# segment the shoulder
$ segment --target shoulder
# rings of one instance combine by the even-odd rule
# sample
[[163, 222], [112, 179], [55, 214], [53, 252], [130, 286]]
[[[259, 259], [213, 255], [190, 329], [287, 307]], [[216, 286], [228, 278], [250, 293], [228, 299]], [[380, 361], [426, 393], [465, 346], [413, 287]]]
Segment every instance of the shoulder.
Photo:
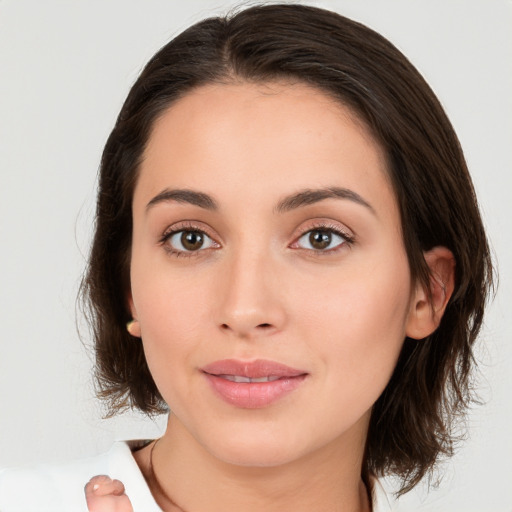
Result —
[[91, 477], [100, 474], [107, 474], [122, 481], [133, 504], [139, 502], [148, 510], [160, 511], [154, 502], [144, 480], [132, 455], [130, 443], [125, 442], [116, 442], [109, 451], [101, 455], [60, 465], [51, 465], [41, 464], [28, 467], [12, 468], [0, 470], [0, 511], [5, 512], [56, 512], [87, 511], [87, 507], [84, 493], [84, 487]]

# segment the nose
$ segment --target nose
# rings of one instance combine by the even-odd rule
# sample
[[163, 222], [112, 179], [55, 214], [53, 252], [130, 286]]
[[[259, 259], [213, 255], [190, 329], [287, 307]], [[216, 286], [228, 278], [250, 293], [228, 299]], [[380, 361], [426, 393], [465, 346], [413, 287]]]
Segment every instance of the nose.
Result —
[[219, 275], [218, 314], [217, 321], [220, 329], [227, 333], [234, 335], [240, 338], [250, 339], [273, 334], [282, 330], [286, 322], [285, 301], [280, 284], [278, 264], [271, 256], [258, 253], [254, 250], [247, 250], [242, 254], [234, 255], [226, 261], [223, 270]]

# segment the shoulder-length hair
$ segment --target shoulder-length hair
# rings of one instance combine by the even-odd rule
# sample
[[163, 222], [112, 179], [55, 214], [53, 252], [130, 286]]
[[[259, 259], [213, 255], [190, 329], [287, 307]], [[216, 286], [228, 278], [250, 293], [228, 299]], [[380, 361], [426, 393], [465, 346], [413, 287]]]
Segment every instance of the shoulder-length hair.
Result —
[[98, 394], [107, 400], [111, 415], [130, 406], [150, 414], [168, 411], [148, 369], [141, 343], [135, 343], [124, 327], [131, 317], [127, 301], [130, 287], [129, 271], [132, 228], [131, 203], [142, 156], [156, 119], [176, 100], [202, 85], [213, 83], [288, 81], [309, 84], [347, 106], [366, 124], [387, 155], [387, 168], [400, 210], [403, 236], [412, 278], [429, 289], [429, 271], [422, 253], [438, 245], [451, 249], [456, 261], [455, 289], [438, 329], [424, 340], [406, 339], [392, 378], [373, 408], [367, 442], [363, 474], [395, 474], [402, 478], [402, 493], [413, 487], [434, 465], [440, 456], [453, 453], [452, 423], [472, 401], [471, 373], [474, 363], [472, 348], [481, 326], [486, 299], [492, 284], [491, 258], [472, 183], [458, 139], [437, 98], [417, 70], [388, 40], [361, 24], [326, 10], [302, 5], [283, 4], [252, 7], [225, 17], [208, 18], [183, 31], [153, 56], [130, 91], [104, 149], [100, 170], [95, 235], [82, 291], [94, 332]]

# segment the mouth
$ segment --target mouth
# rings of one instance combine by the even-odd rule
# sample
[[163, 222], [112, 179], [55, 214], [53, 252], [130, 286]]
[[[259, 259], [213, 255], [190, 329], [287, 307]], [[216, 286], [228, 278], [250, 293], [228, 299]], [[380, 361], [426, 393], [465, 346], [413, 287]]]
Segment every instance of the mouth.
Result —
[[271, 376], [252, 378], [239, 375], [227, 375], [213, 375], [225, 379], [232, 382], [241, 383], [255, 383], [268, 382], [272, 382], [281, 378], [277, 376]]
[[251, 409], [263, 408], [269, 406], [280, 399], [298, 389], [305, 380], [309, 373], [274, 361], [262, 360], [247, 362], [232, 359], [228, 360], [217, 361], [206, 366], [201, 369], [216, 395], [229, 404], [238, 408]]

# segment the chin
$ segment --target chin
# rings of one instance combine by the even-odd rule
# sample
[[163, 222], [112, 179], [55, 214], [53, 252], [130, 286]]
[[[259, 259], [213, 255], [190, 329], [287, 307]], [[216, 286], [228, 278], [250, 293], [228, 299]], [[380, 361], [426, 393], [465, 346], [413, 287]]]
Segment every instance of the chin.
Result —
[[276, 434], [262, 429], [258, 432], [251, 431], [243, 433], [239, 430], [236, 434], [221, 435], [214, 437], [210, 445], [206, 447], [213, 456], [226, 463], [244, 467], [274, 467], [284, 465], [300, 458], [308, 452], [307, 446], [295, 439], [293, 435], [287, 435], [282, 433]]
[[217, 458], [228, 464], [244, 467], [268, 468], [281, 466], [294, 461], [297, 457], [297, 453], [288, 453], [284, 450], [275, 449], [277, 447], [267, 445], [262, 447], [261, 445], [255, 448], [249, 447], [242, 447], [238, 446], [227, 449], [221, 452], [213, 453]]

